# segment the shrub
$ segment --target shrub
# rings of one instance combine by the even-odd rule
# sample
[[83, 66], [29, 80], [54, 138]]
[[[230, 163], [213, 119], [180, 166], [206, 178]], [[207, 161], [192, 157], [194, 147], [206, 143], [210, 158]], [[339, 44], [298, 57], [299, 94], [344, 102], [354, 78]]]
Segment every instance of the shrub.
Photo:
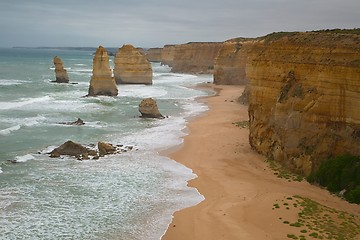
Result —
[[320, 166], [318, 170], [307, 178], [308, 182], [317, 183], [325, 187], [330, 191], [336, 193], [345, 190], [345, 199], [352, 203], [356, 203], [360, 204], [360, 156], [342, 155], [324, 162]]

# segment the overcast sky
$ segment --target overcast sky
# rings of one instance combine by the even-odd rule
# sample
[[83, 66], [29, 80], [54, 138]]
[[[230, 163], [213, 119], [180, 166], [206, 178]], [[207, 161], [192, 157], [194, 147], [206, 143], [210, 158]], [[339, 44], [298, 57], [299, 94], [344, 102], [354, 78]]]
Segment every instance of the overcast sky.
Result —
[[0, 47], [25, 46], [97, 46], [118, 47], [127, 42], [138, 47], [161, 47], [165, 44], [177, 44], [192, 41], [222, 41], [236, 37], [255, 37], [278, 31], [302, 31], [333, 28], [360, 28], [360, 0], [179, 0], [173, 1], [155, 0], [14, 0], [0, 0]]

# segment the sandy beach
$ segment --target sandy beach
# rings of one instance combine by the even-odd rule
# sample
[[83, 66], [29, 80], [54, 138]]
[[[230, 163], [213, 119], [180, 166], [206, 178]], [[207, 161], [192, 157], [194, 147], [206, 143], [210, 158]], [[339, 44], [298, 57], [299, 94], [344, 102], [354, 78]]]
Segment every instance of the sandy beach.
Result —
[[[248, 142], [249, 129], [236, 126], [233, 122], [240, 122], [248, 120], [247, 106], [241, 105], [237, 101], [243, 90], [243, 86], [215, 86], [220, 89], [218, 95], [202, 99], [211, 109], [188, 124], [189, 135], [185, 137], [183, 146], [175, 152], [170, 154], [171, 158], [192, 169], [199, 177], [189, 182], [189, 186], [195, 187], [206, 199], [196, 206], [185, 209], [175, 213], [173, 220], [162, 240], [230, 239], [288, 239], [287, 234], [292, 233], [299, 235], [301, 228], [294, 228], [288, 224], [284, 224], [284, 220], [291, 222], [296, 220], [300, 208], [294, 207], [282, 207], [294, 201], [293, 196], [298, 195], [315, 201], [330, 208], [351, 213], [356, 217], [360, 217], [360, 206], [348, 203], [320, 188], [309, 184], [305, 181], [290, 181], [276, 176], [263, 157], [252, 150]], [[279, 209], [274, 209], [274, 204], [282, 205]]]

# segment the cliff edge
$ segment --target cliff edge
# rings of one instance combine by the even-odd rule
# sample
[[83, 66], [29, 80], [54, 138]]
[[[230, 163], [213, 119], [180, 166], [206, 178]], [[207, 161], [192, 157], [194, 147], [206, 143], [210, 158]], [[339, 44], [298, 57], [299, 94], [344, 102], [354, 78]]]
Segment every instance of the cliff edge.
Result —
[[304, 33], [285, 33], [271, 34], [264, 38], [257, 41], [248, 54], [248, 59], [246, 67], [246, 75], [249, 79], [250, 100], [249, 98], [250, 144], [255, 150], [271, 159], [277, 160], [289, 168], [301, 174], [307, 175], [319, 167], [322, 161], [331, 157], [344, 154], [360, 155], [360, 35], [325, 32], [308, 32]]

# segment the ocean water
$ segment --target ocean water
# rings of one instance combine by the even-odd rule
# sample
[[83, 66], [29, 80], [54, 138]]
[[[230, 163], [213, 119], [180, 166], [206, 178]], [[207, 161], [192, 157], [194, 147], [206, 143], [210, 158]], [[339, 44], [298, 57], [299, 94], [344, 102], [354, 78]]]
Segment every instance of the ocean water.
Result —
[[[212, 93], [194, 89], [188, 87], [199, 83], [213, 81], [210, 75], [199, 76], [170, 73], [170, 68], [153, 62], [153, 85], [118, 85], [119, 95], [115, 97], [100, 96], [84, 98], [87, 93], [92, 69], [92, 52], [86, 51], [38, 49], [0, 49], [0, 239], [144, 239], [160, 239], [170, 222], [174, 211], [199, 203], [204, 198], [195, 189], [187, 187], [186, 181], [196, 177], [191, 170], [167, 157], [159, 155], [159, 151], [181, 144], [188, 119], [207, 110], [206, 106], [196, 101], [196, 97], [208, 95]], [[99, 160], [79, 161], [70, 157], [51, 159], [46, 153], [70, 139], [84, 145], [96, 144], [100, 141], [133, 146], [135, 150], [117, 155], [109, 155]], [[169, 117], [164, 119], [139, 119], [138, 105], [142, 99], [151, 96], [157, 101], [160, 112]], [[71, 81], [78, 84], [59, 84], [50, 82], [55, 79], [52, 61], [54, 56], [61, 56]], [[58, 123], [75, 121], [78, 117], [84, 120], [85, 126], [67, 126]], [[8, 160], [15, 160], [19, 163], [12, 163]]]

